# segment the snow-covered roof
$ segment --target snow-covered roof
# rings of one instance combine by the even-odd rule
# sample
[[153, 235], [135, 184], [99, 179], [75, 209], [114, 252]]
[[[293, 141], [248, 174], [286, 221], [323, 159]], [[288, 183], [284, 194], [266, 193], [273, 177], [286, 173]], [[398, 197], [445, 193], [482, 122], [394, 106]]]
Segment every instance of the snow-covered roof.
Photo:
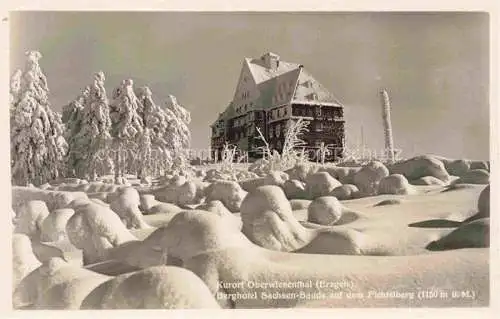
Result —
[[306, 70], [302, 67], [298, 80], [298, 82], [293, 100], [292, 102], [306, 101], [310, 101], [312, 102], [317, 101], [319, 102], [336, 104], [342, 106], [338, 99], [332, 94], [320, 83]]
[[[244, 58], [244, 68], [247, 67], [259, 92], [257, 99], [248, 104], [249, 106], [248, 111], [268, 109], [276, 106], [288, 104], [293, 102], [306, 104], [321, 103], [321, 104], [342, 106], [338, 99], [332, 94], [322, 85], [308, 72], [304, 68], [302, 64], [280, 61], [280, 57], [276, 53], [269, 52], [258, 58]], [[222, 118], [227, 119], [237, 116], [239, 113], [234, 109], [242, 103], [236, 105], [231, 102], [224, 112], [219, 116], [217, 120]]]
[[280, 61], [276, 69], [267, 68], [264, 61], [260, 58], [257, 59], [253, 58], [245, 58], [246, 63], [247, 62], [255, 82], [257, 84], [261, 83], [275, 77], [279, 76], [292, 70], [300, 68], [300, 64], [293, 63], [282, 61]]

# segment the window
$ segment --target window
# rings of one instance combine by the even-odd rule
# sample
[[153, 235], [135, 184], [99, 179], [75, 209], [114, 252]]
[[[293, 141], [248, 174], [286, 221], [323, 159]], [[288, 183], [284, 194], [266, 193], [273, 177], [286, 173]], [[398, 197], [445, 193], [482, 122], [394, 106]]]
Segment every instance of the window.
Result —
[[281, 129], [281, 125], [278, 123], [276, 126], [276, 136], [279, 137], [280, 137]]
[[269, 135], [271, 139], [273, 137], [274, 129], [273, 131], [273, 126], [270, 126], [269, 131]]
[[284, 108], [284, 116], [287, 116], [287, 108]]

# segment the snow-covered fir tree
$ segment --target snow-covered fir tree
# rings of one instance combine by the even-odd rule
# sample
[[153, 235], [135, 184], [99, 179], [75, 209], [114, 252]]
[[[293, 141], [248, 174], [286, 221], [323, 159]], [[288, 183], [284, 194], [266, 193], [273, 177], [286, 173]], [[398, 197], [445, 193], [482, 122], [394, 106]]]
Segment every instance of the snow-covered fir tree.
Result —
[[90, 87], [86, 87], [80, 95], [73, 101], [63, 107], [62, 117], [62, 121], [65, 125], [65, 136], [68, 146], [68, 150], [66, 158], [66, 175], [73, 177], [81, 177], [85, 176], [85, 162], [86, 152], [82, 149], [83, 143], [79, 140], [80, 136], [79, 133], [82, 128], [82, 124], [84, 113], [83, 111], [87, 100], [90, 94]]
[[[151, 90], [147, 86], [142, 88], [138, 92], [138, 97], [141, 102], [142, 107], [141, 114], [144, 127], [148, 129], [150, 144], [151, 167], [148, 167], [149, 173], [153, 175], [158, 175], [170, 168], [172, 164], [171, 147], [172, 147], [167, 135], [167, 131], [170, 125], [170, 119], [165, 110], [155, 103], [153, 99]], [[142, 152], [148, 152], [144, 147]]]
[[104, 72], [100, 71], [94, 74], [94, 80], [92, 85], [84, 92], [83, 97], [79, 102], [74, 104], [74, 116], [66, 127], [75, 129], [71, 133], [69, 158], [73, 160], [71, 164], [75, 171], [75, 175], [80, 178], [86, 178], [95, 181], [98, 175], [109, 174], [109, 159], [112, 155], [109, 149], [110, 148], [112, 139], [110, 133], [111, 127], [111, 123], [108, 100], [104, 86], [105, 77]]
[[63, 168], [63, 160], [68, 146], [63, 136], [64, 130], [61, 120], [61, 116], [50, 108], [48, 97], [49, 91], [46, 78], [39, 65], [39, 61], [42, 56], [38, 51], [28, 51], [27, 60], [24, 71], [16, 71], [11, 80], [10, 130], [11, 144], [11, 167], [12, 183], [19, 185], [26, 185], [30, 183], [39, 185], [58, 177]]
[[191, 120], [190, 112], [185, 109], [177, 103], [177, 99], [172, 95], [170, 95], [166, 102], [166, 109], [165, 109], [169, 123], [169, 127], [167, 129], [165, 139], [169, 142], [172, 153], [173, 161], [173, 165], [178, 168], [182, 168], [188, 165], [189, 160], [188, 155], [188, 151], [190, 147], [191, 135], [188, 126]]
[[110, 106], [111, 130], [111, 134], [113, 138], [113, 146], [115, 154], [115, 183], [119, 184], [123, 183], [124, 175], [130, 163], [131, 158], [135, 159], [143, 127], [142, 119], [138, 112], [141, 108], [140, 102], [134, 92], [132, 79], [123, 80], [119, 87], [114, 90], [113, 95], [113, 100]]

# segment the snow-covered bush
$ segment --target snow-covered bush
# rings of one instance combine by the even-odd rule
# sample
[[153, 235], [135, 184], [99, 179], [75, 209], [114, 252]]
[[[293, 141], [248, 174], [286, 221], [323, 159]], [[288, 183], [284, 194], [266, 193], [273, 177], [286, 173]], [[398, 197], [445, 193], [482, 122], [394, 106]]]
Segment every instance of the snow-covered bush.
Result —
[[67, 150], [67, 144], [64, 138], [64, 128], [61, 121], [61, 116], [50, 108], [48, 97], [49, 91], [46, 78], [41, 69], [38, 62], [42, 55], [36, 51], [28, 51], [27, 56], [27, 63], [23, 72], [16, 71], [11, 88], [10, 125], [11, 151], [11, 173], [13, 185], [26, 185], [30, 183], [40, 185], [59, 176], [64, 169], [63, 160]]

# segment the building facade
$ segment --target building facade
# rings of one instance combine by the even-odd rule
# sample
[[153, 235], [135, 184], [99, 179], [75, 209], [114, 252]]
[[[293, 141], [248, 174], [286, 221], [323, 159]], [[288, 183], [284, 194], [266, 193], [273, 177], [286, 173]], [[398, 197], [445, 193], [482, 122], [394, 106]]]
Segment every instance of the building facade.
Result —
[[273, 53], [266, 53], [262, 57], [254, 59], [245, 57], [233, 99], [212, 125], [211, 145], [212, 151], [220, 156], [226, 142], [231, 145], [236, 145], [238, 149], [247, 152], [250, 158], [258, 158], [262, 156], [256, 148], [264, 143], [258, 138], [257, 127], [263, 134], [271, 148], [281, 152], [284, 142], [286, 129], [292, 122], [301, 118], [309, 123], [308, 132], [299, 137], [306, 142], [305, 149], [310, 153], [319, 148], [322, 144], [331, 150], [327, 156], [327, 160], [335, 160], [343, 157], [345, 131], [343, 105], [330, 93], [300, 64], [281, 61], [279, 56]]

